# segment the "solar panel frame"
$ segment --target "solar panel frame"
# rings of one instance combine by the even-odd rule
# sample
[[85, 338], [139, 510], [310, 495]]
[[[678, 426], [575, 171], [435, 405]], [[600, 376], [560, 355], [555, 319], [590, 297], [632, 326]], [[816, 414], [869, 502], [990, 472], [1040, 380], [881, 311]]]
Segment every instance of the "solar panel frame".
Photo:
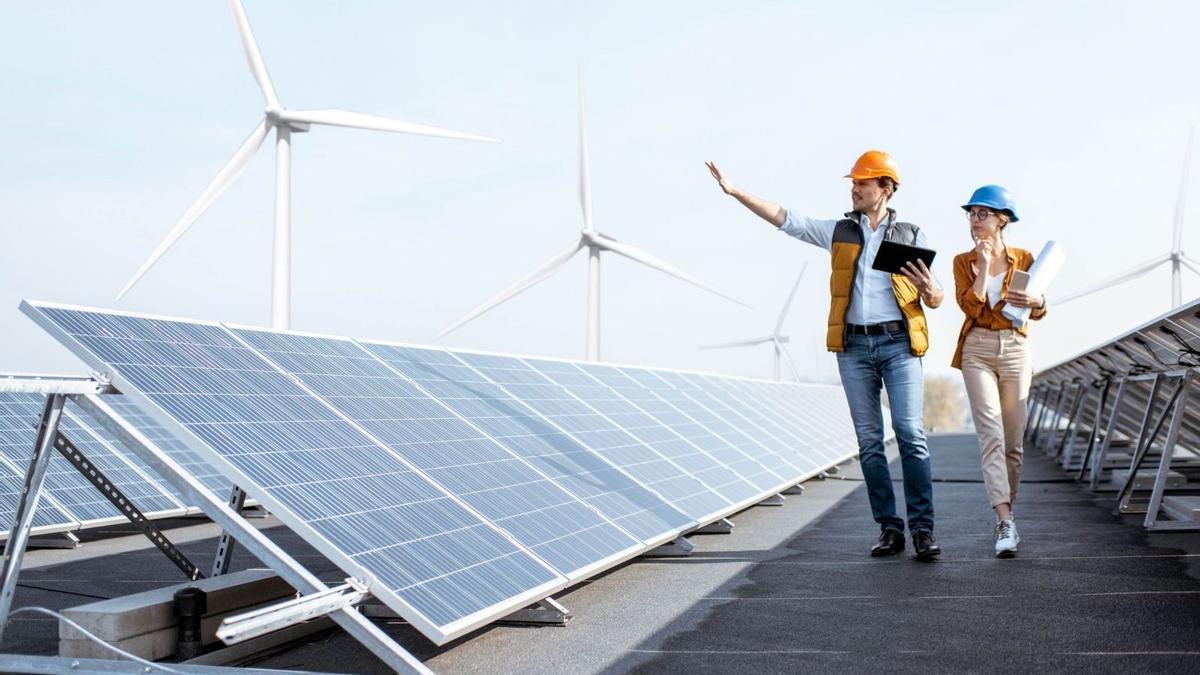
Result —
[[[391, 442], [373, 422], [357, 418], [351, 410], [338, 405], [337, 397], [318, 389], [312, 373], [300, 373], [279, 360], [274, 351], [249, 341], [248, 335], [258, 335], [269, 341], [279, 336], [307, 340], [320, 340], [343, 345], [352, 351], [339, 356], [359, 358], [363, 367], [375, 366], [376, 371], [363, 376], [375, 378], [386, 378], [401, 382], [422, 396], [422, 400], [444, 411], [445, 415], [477, 435], [473, 440], [483, 441], [545, 483], [549, 488], [568, 498], [558, 506], [577, 503], [597, 517], [601, 524], [615, 528], [628, 540], [626, 546], [582, 565], [563, 568], [537, 550], [550, 542], [531, 543], [514, 534], [505, 524], [505, 520], [492, 517], [484, 511], [485, 505], [470, 504], [472, 509], [572, 582], [588, 578], [598, 572], [644, 552], [647, 546], [592, 507], [458, 413], [440, 399], [432, 395], [417, 382], [380, 358], [354, 339], [307, 332], [271, 330], [255, 327], [224, 324], [227, 328], [276, 367], [301, 381], [305, 387], [394, 451], [401, 455], [430, 481], [437, 483], [448, 493], [453, 493], [467, 503], [467, 496], [440, 477], [440, 467], [429, 468], [418, 464], [406, 454], [404, 444]], [[349, 379], [354, 375], [326, 372], [319, 376]]]
[[[160, 425], [238, 485], [257, 495], [260, 502], [285, 524], [332, 562], [350, 575], [368, 581], [371, 593], [397, 612], [436, 644], [442, 644], [518, 609], [550, 595], [565, 587], [569, 581], [536, 558], [528, 556], [543, 566], [553, 579], [513, 597], [448, 623], [438, 624], [383, 584], [376, 581], [376, 575], [324, 538], [287, 505], [259, 486], [257, 482], [164, 409], [117, 370], [63, 328], [47, 314], [48, 309], [202, 326], [220, 331], [231, 340], [244, 345], [234, 334], [217, 322], [188, 320], [130, 312], [123, 312], [28, 300], [22, 302], [21, 310], [93, 369], [107, 374], [115, 387], [141, 408]], [[343, 417], [333, 408], [327, 409], [402, 464], [408, 463]], [[511, 543], [503, 534], [451, 495], [446, 495], [483, 525], [494, 530]], [[244, 348], [269, 368], [287, 377], [249, 347]], [[322, 406], [327, 405], [309, 392], [310, 397]], [[439, 493], [440, 486], [430, 483]], [[416, 476], [422, 475], [410, 466]]]

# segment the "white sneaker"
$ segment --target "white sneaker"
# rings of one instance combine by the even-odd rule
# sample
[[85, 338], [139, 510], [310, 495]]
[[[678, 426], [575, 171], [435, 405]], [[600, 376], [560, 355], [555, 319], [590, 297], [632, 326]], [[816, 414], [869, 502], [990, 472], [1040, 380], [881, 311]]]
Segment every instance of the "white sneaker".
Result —
[[1002, 520], [997, 523], [994, 533], [995, 545], [995, 556], [1002, 558], [1008, 558], [1016, 555], [1019, 542], [1019, 536], [1014, 521], [1011, 519], [1007, 520]]

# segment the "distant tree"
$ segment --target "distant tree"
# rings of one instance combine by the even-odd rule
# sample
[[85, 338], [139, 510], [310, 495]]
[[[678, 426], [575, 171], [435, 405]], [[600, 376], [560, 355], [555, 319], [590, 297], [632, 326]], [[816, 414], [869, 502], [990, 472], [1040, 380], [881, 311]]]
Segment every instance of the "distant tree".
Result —
[[966, 430], [969, 412], [962, 382], [960, 378], [947, 375], [937, 376], [927, 376], [924, 385], [924, 419], [926, 430], [930, 432], [954, 432]]

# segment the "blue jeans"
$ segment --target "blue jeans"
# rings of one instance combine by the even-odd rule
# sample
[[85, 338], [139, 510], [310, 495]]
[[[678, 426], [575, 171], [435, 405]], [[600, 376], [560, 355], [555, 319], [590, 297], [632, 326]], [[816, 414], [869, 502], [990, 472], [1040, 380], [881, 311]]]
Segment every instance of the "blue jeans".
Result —
[[933, 531], [934, 517], [930, 459], [923, 424], [923, 371], [921, 360], [911, 354], [908, 336], [905, 331], [877, 336], [845, 335], [844, 351], [837, 354], [839, 372], [858, 440], [859, 456], [874, 519], [883, 528], [904, 532], [904, 521], [896, 515], [895, 497], [884, 446], [884, 434], [880, 395], [882, 385], [887, 388], [891, 416], [900, 451], [909, 531]]

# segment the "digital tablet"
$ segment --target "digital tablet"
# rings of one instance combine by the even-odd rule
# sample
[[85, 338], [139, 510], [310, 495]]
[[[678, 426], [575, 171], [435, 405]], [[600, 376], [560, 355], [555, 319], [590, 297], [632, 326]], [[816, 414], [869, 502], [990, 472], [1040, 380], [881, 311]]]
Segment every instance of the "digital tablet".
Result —
[[928, 268], [932, 269], [932, 263], [936, 254], [934, 250], [901, 244], [889, 241], [883, 241], [872, 265], [873, 269], [895, 274], [902, 274], [905, 263], [911, 261], [915, 263], [918, 259], [923, 260]]

